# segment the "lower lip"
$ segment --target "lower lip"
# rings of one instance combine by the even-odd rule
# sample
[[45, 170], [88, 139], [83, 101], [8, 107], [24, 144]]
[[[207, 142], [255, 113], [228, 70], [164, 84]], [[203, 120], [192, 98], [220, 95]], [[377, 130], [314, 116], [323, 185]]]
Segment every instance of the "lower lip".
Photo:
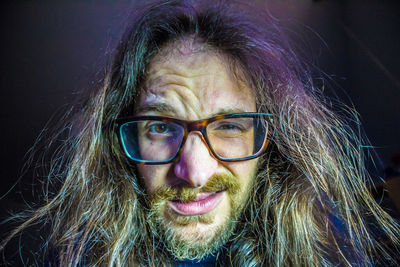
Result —
[[194, 201], [187, 203], [171, 201], [169, 202], [169, 206], [176, 212], [181, 215], [188, 216], [199, 215], [204, 214], [211, 211], [219, 204], [222, 199], [222, 198], [224, 191], [223, 191], [216, 193], [209, 196], [203, 199], [198, 201]]

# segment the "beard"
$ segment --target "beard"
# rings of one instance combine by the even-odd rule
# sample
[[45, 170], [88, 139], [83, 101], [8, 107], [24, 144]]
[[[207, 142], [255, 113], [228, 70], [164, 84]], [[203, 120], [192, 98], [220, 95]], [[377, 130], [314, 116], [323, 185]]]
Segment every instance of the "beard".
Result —
[[[178, 259], [194, 259], [199, 260], [208, 255], [214, 254], [223, 246], [227, 243], [232, 235], [240, 215], [249, 200], [248, 194], [253, 183], [248, 185], [241, 191], [243, 187], [235, 176], [227, 174], [220, 174], [211, 177], [205, 185], [200, 188], [178, 187], [178, 188], [167, 186], [159, 188], [148, 200], [149, 211], [147, 215], [147, 222], [157, 241], [173, 256]], [[177, 201], [185, 203], [193, 201], [198, 193], [217, 192], [223, 192], [227, 195], [229, 206], [229, 212], [222, 219], [221, 223], [215, 223], [217, 216], [222, 216], [213, 211], [204, 214], [188, 216], [184, 216], [175, 212], [168, 207], [168, 201]]]

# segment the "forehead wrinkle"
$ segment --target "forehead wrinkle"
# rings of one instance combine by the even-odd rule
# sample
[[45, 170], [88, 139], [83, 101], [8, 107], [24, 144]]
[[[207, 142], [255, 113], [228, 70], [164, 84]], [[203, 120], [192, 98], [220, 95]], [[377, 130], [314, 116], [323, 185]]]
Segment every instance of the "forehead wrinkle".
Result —
[[198, 114], [200, 109], [201, 104], [199, 99], [193, 91], [184, 86], [174, 84], [170, 84], [162, 87], [151, 88], [147, 89], [142, 96], [139, 106], [136, 111], [136, 113], [143, 112], [156, 112], [161, 114], [166, 113], [182, 118], [189, 115]]
[[[151, 94], [157, 103], [167, 103], [173, 101], [175, 107], [182, 107], [184, 111], [183, 113], [188, 116], [199, 115], [201, 108], [201, 95], [199, 91], [196, 86], [194, 81], [188, 77], [182, 77], [182, 76], [173, 74], [162, 77], [163, 76], [155, 78], [149, 83], [149, 87], [146, 89], [145, 94]], [[145, 101], [149, 101], [145, 97]], [[172, 100], [177, 100], [176, 102]], [[182, 109], [177, 109], [180, 111]]]
[[173, 72], [171, 71], [160, 70], [158, 71], [154, 71], [153, 73], [149, 74], [149, 76], [145, 84], [145, 88], [149, 89], [149, 90], [169, 85], [176, 85], [188, 87], [191, 85], [190, 80], [186, 79], [185, 75], [182, 73]]
[[193, 86], [191, 87], [178, 86], [172, 85], [173, 90], [166, 89], [165, 97], [169, 100], [173, 100], [174, 99], [178, 101], [174, 102], [174, 106], [181, 107], [178, 111], [182, 111], [181, 118], [185, 118], [192, 116], [199, 116], [202, 103]]
[[[153, 84], [157, 84], [161, 85], [168, 84], [176, 84], [188, 87], [193, 87], [192, 78], [198, 78], [203, 76], [207, 76], [211, 74], [215, 78], [216, 74], [223, 73], [218, 66], [215, 66], [216, 71], [210, 74], [210, 68], [204, 67], [197, 67], [201, 71], [198, 73], [191, 73], [191, 67], [183, 64], [168, 64], [170, 63], [161, 65], [160, 70], [154, 70], [148, 73], [148, 77], [146, 83], [146, 87], [152, 87]], [[228, 75], [232, 78], [233, 78], [233, 75]]]

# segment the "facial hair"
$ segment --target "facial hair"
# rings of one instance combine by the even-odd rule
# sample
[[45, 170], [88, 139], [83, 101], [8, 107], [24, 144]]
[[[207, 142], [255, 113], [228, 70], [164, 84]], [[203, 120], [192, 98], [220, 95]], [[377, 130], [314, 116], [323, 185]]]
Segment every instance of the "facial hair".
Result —
[[[248, 199], [247, 192], [242, 192], [240, 183], [236, 177], [230, 174], [220, 174], [212, 176], [202, 188], [178, 187], [164, 186], [155, 191], [148, 201], [149, 211], [147, 217], [147, 221], [153, 234], [158, 242], [173, 256], [178, 259], [200, 259], [206, 256], [214, 253], [228, 241], [232, 234], [240, 214]], [[224, 223], [213, 229], [214, 233], [210, 235], [200, 231], [197, 235], [191, 237], [190, 242], [186, 239], [182, 238], [182, 234], [176, 226], [185, 227], [196, 227], [198, 223], [207, 224], [211, 224], [217, 215], [211, 212], [205, 214], [190, 216], [183, 216], [176, 213], [167, 207], [169, 201], [178, 201], [186, 203], [194, 200], [199, 193], [214, 192], [219, 192], [224, 190], [228, 197], [230, 204], [230, 212], [229, 216]], [[248, 191], [248, 187], [244, 190]]]

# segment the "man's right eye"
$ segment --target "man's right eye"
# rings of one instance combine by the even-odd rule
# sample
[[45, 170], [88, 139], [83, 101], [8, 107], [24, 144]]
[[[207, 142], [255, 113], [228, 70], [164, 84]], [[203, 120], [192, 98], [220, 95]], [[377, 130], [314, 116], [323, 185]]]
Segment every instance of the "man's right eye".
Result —
[[156, 123], [149, 126], [149, 133], [156, 134], [166, 134], [173, 130], [171, 128], [168, 124], [164, 123]]

